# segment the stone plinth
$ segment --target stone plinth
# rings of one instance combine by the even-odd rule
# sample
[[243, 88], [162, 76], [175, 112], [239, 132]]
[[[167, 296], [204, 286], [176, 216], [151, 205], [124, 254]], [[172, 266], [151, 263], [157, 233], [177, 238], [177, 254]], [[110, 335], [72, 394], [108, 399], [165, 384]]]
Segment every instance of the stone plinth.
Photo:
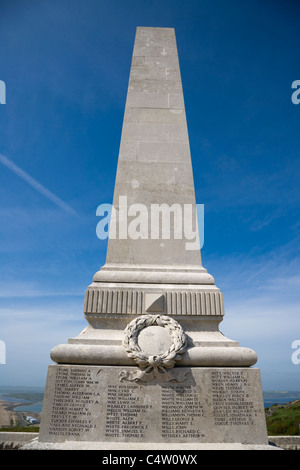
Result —
[[171, 445], [176, 443], [192, 445], [196, 449], [199, 444], [213, 443], [232, 444], [267, 445], [268, 441], [264, 417], [264, 409], [258, 369], [242, 368], [199, 368], [177, 367], [160, 374], [156, 369], [144, 374], [136, 367], [123, 367], [54, 365], [49, 367], [40, 432], [39, 443], [99, 442], [99, 448], [111, 448], [117, 443], [134, 442], [138, 450], [148, 443], [166, 449]]

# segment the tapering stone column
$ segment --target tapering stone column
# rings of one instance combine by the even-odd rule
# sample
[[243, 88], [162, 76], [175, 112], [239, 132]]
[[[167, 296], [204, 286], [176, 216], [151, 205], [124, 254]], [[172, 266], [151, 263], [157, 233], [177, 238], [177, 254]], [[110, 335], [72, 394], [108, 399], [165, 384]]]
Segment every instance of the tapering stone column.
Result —
[[95, 275], [85, 294], [84, 311], [88, 326], [75, 338], [52, 349], [51, 357], [57, 364], [49, 367], [39, 445], [67, 448], [143, 449], [166, 448], [204, 448], [206, 444], [231, 445], [235, 448], [244, 448], [248, 445], [267, 445], [267, 438], [259, 370], [251, 368], [258, 359], [255, 352], [224, 336], [218, 329], [224, 315], [223, 297], [213, 278], [202, 265], [201, 259], [192, 167], [184, 103], [175, 35], [173, 28], [137, 28], [121, 139], [106, 262]]
[[[239, 343], [226, 338], [218, 331], [218, 326], [224, 315], [223, 296], [215, 285], [214, 278], [202, 267], [198, 232], [196, 224], [196, 206], [193, 175], [181, 77], [174, 28], [137, 28], [130, 75], [120, 147], [113, 203], [115, 210], [107, 252], [106, 264], [94, 275], [93, 282], [86, 291], [84, 313], [90, 325], [79, 337], [69, 340], [69, 344], [55, 347], [51, 354], [54, 361], [61, 363], [133, 364], [122, 346], [124, 329], [129, 321], [139, 315], [155, 313], [171, 316], [179, 321], [185, 329], [188, 339], [187, 349], [179, 365], [250, 366], [256, 362], [256, 354], [252, 350], [239, 347]], [[141, 227], [132, 234], [131, 225], [138, 216], [147, 220], [147, 227]], [[188, 228], [195, 238], [191, 241], [184, 235]]]

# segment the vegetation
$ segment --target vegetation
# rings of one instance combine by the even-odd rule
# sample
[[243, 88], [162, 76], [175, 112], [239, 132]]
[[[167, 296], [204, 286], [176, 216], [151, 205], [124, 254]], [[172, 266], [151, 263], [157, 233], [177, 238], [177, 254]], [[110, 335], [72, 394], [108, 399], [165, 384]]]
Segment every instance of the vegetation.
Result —
[[266, 409], [266, 419], [267, 425], [268, 435], [290, 435], [300, 435], [300, 400], [296, 400], [296, 401], [282, 405], [274, 405]]
[[12, 426], [8, 427], [2, 427], [0, 428], [0, 432], [39, 432], [39, 427], [35, 426], [27, 426], [23, 427], [15, 426]]

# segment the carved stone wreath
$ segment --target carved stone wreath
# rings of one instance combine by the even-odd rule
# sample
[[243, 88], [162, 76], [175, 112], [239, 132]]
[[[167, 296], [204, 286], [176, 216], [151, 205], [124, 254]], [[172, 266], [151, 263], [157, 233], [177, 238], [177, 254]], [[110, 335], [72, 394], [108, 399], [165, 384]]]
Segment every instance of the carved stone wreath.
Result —
[[[135, 360], [136, 363], [142, 368], [146, 368], [145, 372], [149, 372], [154, 369], [165, 373], [165, 368], [172, 368], [175, 364], [175, 362], [182, 359], [182, 354], [186, 351], [187, 345], [187, 338], [180, 324], [169, 316], [161, 315], [142, 315], [129, 323], [124, 331], [124, 336], [123, 345], [129, 357]], [[158, 326], [167, 328], [173, 341], [173, 343], [167, 351], [160, 355], [151, 355], [142, 350], [138, 343], [138, 336], [141, 330], [149, 326]]]

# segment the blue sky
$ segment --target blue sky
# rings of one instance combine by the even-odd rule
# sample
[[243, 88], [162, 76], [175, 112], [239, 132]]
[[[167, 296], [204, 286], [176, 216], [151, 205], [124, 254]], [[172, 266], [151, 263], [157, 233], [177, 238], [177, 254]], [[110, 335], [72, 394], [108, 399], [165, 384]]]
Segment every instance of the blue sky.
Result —
[[0, 338], [6, 345], [6, 364], [0, 364], [0, 385], [44, 385], [51, 348], [78, 334], [86, 325], [82, 312], [84, 293], [94, 274], [105, 261], [106, 243], [96, 237], [96, 209], [99, 204], [112, 201], [122, 124], [136, 26], [174, 27], [176, 33], [188, 124], [197, 202], [205, 204], [205, 242], [202, 251], [203, 264], [213, 276], [224, 295], [226, 314], [220, 330], [227, 336], [257, 351], [264, 389], [300, 390], [300, 366], [292, 363], [292, 342], [300, 338], [300, 258], [299, 254], [300, 202], [299, 180], [300, 176], [300, 106], [291, 103], [292, 81], [300, 79], [299, 42], [299, 5], [296, 1], [176, 0], [109, 0], [79, 0], [8, 1], [0, 0], [0, 79], [6, 83], [6, 104], [0, 106]]

